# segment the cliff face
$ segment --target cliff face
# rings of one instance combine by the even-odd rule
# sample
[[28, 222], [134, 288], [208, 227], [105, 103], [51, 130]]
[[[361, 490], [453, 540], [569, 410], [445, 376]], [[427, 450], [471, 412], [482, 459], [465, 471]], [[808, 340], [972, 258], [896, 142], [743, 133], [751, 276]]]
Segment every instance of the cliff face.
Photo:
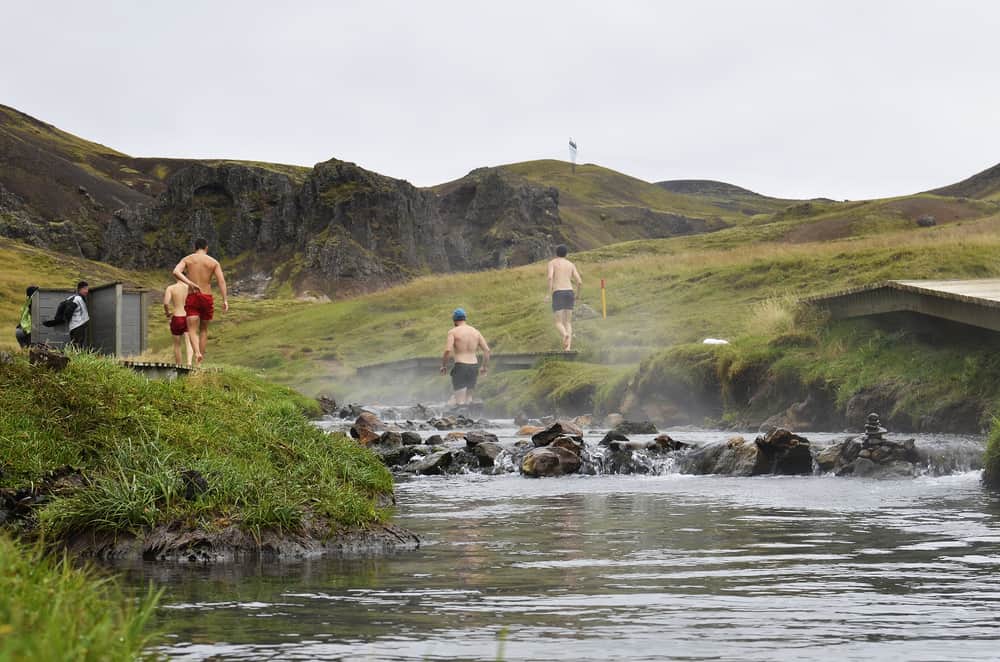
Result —
[[313, 291], [335, 296], [387, 286], [421, 273], [517, 266], [550, 255], [553, 245], [562, 241], [557, 190], [530, 185], [492, 169], [475, 172], [446, 195], [419, 189], [406, 182], [382, 176], [346, 162], [332, 160], [319, 164], [302, 179], [258, 166], [228, 163], [213, 165], [197, 163], [178, 169], [166, 181], [166, 190], [149, 203], [118, 209], [109, 220], [102, 242], [105, 261], [133, 268], [167, 268], [188, 252], [193, 237], [206, 237], [214, 254], [237, 261], [237, 276], [278, 274], [280, 282], [290, 281], [296, 291]]

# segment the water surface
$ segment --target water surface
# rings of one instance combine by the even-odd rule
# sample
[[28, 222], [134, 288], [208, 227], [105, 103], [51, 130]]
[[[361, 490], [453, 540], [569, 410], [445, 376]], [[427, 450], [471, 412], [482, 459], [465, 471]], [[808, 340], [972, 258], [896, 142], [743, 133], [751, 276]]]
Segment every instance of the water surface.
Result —
[[[532, 480], [513, 475], [404, 478], [397, 487], [398, 523], [417, 532], [425, 543], [419, 551], [385, 558], [210, 567], [143, 565], [129, 569], [127, 579], [136, 587], [151, 579], [167, 587], [159, 624], [170, 634], [162, 651], [180, 659], [399, 659], [432, 660], [483, 659], [588, 660], [734, 659], [746, 660], [855, 659], [950, 660], [995, 658], [1000, 647], [1000, 581], [1000, 500], [980, 488], [978, 471], [887, 481], [825, 477], [603, 476]], [[939, 436], [924, 443], [960, 447], [982, 442]]]

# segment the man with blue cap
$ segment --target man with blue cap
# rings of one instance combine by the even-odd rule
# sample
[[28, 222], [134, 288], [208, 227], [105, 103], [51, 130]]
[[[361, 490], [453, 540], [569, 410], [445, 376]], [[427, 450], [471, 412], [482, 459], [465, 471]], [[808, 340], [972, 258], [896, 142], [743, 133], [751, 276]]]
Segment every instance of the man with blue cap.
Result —
[[[446, 374], [450, 358], [454, 358], [454, 365], [451, 372], [453, 391], [453, 396], [447, 403], [458, 405], [470, 404], [479, 373], [485, 375], [490, 357], [490, 348], [479, 331], [467, 323], [465, 310], [457, 307], [452, 314], [454, 326], [448, 333], [440, 370], [440, 374]], [[483, 355], [483, 362], [480, 368], [476, 352], [481, 348]]]

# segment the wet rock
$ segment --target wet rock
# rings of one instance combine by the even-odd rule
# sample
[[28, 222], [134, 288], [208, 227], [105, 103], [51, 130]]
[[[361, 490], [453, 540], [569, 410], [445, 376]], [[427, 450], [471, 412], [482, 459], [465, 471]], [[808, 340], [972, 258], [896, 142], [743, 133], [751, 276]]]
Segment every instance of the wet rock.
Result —
[[448, 468], [451, 464], [453, 459], [451, 450], [440, 450], [418, 460], [411, 462], [404, 467], [404, 471], [422, 475], [440, 475], [446, 473]]
[[500, 442], [498, 438], [495, 434], [484, 432], [479, 430], [469, 432], [464, 435], [467, 447], [473, 448], [483, 443], [488, 442], [496, 444]]
[[488, 441], [483, 441], [472, 448], [472, 451], [479, 461], [480, 468], [490, 468], [494, 467], [496, 458], [504, 449], [499, 443]]
[[767, 468], [763, 473], [786, 475], [806, 475], [811, 474], [813, 464], [809, 441], [802, 437], [791, 432], [784, 428], [774, 428], [764, 436], [755, 438], [755, 443], [763, 452], [764, 458]]
[[519, 428], [516, 434], [519, 436], [531, 436], [545, 429], [544, 427], [531, 425], [524, 425]]
[[574, 424], [581, 428], [588, 427], [592, 426], [593, 422], [593, 414], [584, 414], [575, 417], [571, 420]]
[[339, 410], [339, 417], [343, 419], [353, 419], [359, 417], [365, 411], [359, 404], [349, 404]]
[[406, 431], [401, 434], [401, 440], [403, 444], [409, 446], [420, 445], [424, 443], [421, 437], [418, 433], [411, 431]]
[[390, 468], [402, 467], [408, 464], [415, 456], [428, 454], [430, 451], [429, 447], [425, 452], [422, 446], [416, 445], [407, 446], [401, 445], [396, 447], [387, 447], [376, 450], [384, 464]]
[[612, 430], [607, 433], [598, 444], [600, 446], [607, 446], [611, 444], [611, 442], [628, 442], [629, 438], [625, 435]]
[[395, 431], [387, 430], [380, 435], [377, 442], [379, 445], [389, 447], [395, 448], [403, 445], [402, 433]]
[[653, 442], [661, 449], [659, 450], [674, 451], [683, 450], [694, 447], [694, 445], [672, 439], [669, 435], [661, 434], [654, 438]]
[[543, 430], [532, 435], [532, 441], [535, 447], [540, 447], [545, 446], [558, 437], [563, 436], [568, 436], [579, 437], [582, 442], [583, 430], [571, 422], [561, 420], [553, 423]]
[[363, 411], [356, 419], [350, 430], [350, 435], [364, 445], [367, 445], [375, 441], [380, 437], [380, 433], [386, 430], [387, 426], [374, 414], [370, 412]]
[[338, 412], [338, 406], [336, 402], [333, 398], [326, 395], [321, 395], [316, 399], [321, 411], [325, 415], [332, 415]]
[[708, 444], [685, 455], [680, 463], [682, 473], [705, 474], [722, 474], [736, 476], [750, 476], [765, 473], [763, 454], [755, 443], [749, 442], [741, 436], [735, 436], [724, 442]]
[[581, 455], [584, 445], [582, 439], [577, 437], [564, 436], [560, 436], [549, 443], [548, 447], [553, 448], [561, 448], [569, 451], [579, 456]]
[[575, 473], [580, 470], [581, 462], [579, 455], [563, 448], [547, 446], [549, 447], [536, 448], [528, 452], [521, 463], [521, 471], [525, 476], [534, 477], [550, 477]]
[[208, 491], [209, 487], [207, 480], [198, 470], [189, 469], [181, 472], [180, 476], [183, 488], [184, 498], [189, 501], [193, 501], [203, 494]]
[[833, 473], [838, 476], [851, 476], [885, 478], [901, 477], [917, 475], [924, 461], [912, 438], [899, 442], [883, 439], [875, 439], [863, 435], [844, 440], [828, 447], [817, 454], [816, 461], [821, 471]]
[[648, 421], [635, 421], [623, 420], [614, 427], [613, 431], [619, 434], [626, 435], [649, 434], [657, 434], [658, 430], [652, 422]]
[[430, 436], [423, 442], [429, 446], [439, 446], [444, 444], [444, 440], [439, 434], [435, 434]]

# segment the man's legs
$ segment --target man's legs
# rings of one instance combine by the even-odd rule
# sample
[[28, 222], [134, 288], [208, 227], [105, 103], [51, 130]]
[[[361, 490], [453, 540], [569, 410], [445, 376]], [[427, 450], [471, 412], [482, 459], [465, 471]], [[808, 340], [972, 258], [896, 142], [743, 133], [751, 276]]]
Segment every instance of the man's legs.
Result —
[[199, 336], [200, 324], [200, 316], [188, 316], [187, 319], [189, 341], [193, 349], [196, 363], [200, 364], [203, 360], [203, 353], [199, 350], [200, 344]]
[[450, 405], [461, 405], [466, 403], [466, 397], [467, 389], [463, 388], [454, 391], [452, 396], [447, 403]]
[[[181, 336], [173, 335], [173, 349], [175, 361], [175, 365], [181, 365], [181, 353], [180, 348]], [[184, 335], [186, 338], [186, 332]]]
[[554, 312], [555, 322], [555, 326], [560, 333], [562, 338], [562, 347], [564, 351], [569, 351], [571, 346], [572, 336], [572, 309], [562, 309]]
[[193, 356], [193, 347], [189, 335], [186, 331], [183, 335], [183, 339], [185, 347], [186, 364], [189, 368], [192, 366]]
[[555, 326], [561, 337], [563, 347], [564, 351], [566, 349], [567, 335], [567, 331], [563, 322], [563, 310], [554, 311], [554, 318]]
[[198, 350], [202, 360], [204, 360], [204, 356], [206, 351], [209, 320], [202, 320], [200, 326], [199, 343]]

